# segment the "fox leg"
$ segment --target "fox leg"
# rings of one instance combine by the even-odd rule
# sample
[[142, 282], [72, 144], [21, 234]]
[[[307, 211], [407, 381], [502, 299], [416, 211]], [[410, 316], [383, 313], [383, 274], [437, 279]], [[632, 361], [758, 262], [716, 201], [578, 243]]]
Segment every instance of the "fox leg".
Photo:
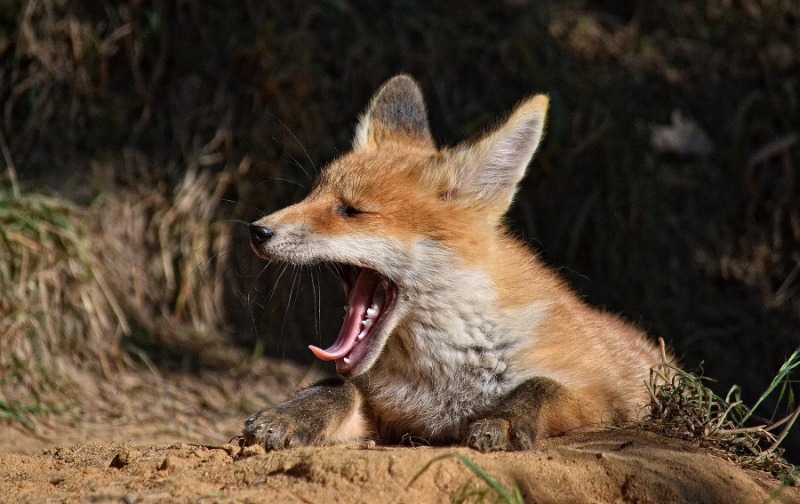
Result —
[[370, 435], [369, 422], [364, 414], [364, 403], [360, 391], [350, 382], [337, 378], [330, 378], [300, 391], [282, 403], [274, 407], [268, 407], [252, 415], [245, 423], [243, 433], [246, 445], [261, 444], [268, 450], [275, 450], [289, 447], [355, 442]]
[[483, 452], [494, 451], [525, 450], [534, 448], [537, 438], [553, 436], [592, 422], [594, 416], [584, 403], [578, 400], [566, 387], [549, 378], [535, 377], [521, 384], [501, 400], [497, 407], [482, 418], [475, 421], [469, 427], [466, 440], [467, 445]]

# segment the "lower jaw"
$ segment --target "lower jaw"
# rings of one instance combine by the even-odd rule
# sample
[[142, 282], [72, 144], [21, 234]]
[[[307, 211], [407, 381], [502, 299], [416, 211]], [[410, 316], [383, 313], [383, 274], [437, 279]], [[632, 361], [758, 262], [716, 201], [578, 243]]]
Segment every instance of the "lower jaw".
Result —
[[[359, 370], [363, 361], [367, 356], [369, 349], [367, 348], [355, 350], [358, 351], [358, 355], [354, 357], [350, 363], [345, 362], [343, 358], [335, 361], [337, 372], [341, 375], [347, 377], [355, 375]], [[352, 358], [348, 356], [348, 360]]]
[[375, 362], [365, 366], [366, 361], [375, 357], [374, 352], [378, 352], [378, 359], [383, 350], [383, 346], [386, 345], [388, 337], [386, 333], [388, 323], [390, 318], [395, 316], [394, 312], [397, 307], [397, 292], [389, 292], [387, 296], [383, 311], [374, 323], [371, 331], [351, 349], [350, 353], [346, 356], [351, 363], [344, 362], [344, 358], [336, 359], [335, 362], [337, 373], [347, 378], [354, 377], [363, 374], [374, 366]]
[[336, 367], [337, 373], [345, 377], [351, 376], [355, 364], [352, 363], [350, 364], [345, 363], [340, 359], [336, 361]]
[[[394, 297], [387, 309], [377, 321], [368, 335], [357, 343], [346, 357], [352, 362], [346, 363], [343, 358], [335, 360], [336, 369], [339, 374], [345, 377], [353, 377], [361, 374], [367, 371], [374, 365], [374, 361], [369, 367], [365, 367], [365, 362], [371, 358], [373, 352], [382, 352], [383, 347], [378, 340], [382, 337], [386, 337], [385, 333], [387, 320], [395, 306]], [[382, 340], [384, 346], [387, 340]]]

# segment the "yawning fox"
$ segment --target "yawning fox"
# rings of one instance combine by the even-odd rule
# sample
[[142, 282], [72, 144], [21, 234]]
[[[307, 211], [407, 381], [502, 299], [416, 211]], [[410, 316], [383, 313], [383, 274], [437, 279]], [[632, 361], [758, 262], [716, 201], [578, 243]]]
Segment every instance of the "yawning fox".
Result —
[[337, 339], [328, 349], [309, 347], [319, 359], [335, 362], [340, 378], [326, 380], [298, 392], [287, 401], [254, 414], [245, 422], [244, 437], [248, 444], [263, 444], [267, 449], [373, 440], [391, 443], [413, 436], [433, 444], [462, 443], [483, 451], [533, 448], [537, 438], [556, 435], [583, 426], [633, 420], [648, 402], [645, 383], [650, 369], [660, 362], [660, 353], [644, 333], [613, 315], [588, 307], [529, 248], [506, 232], [503, 218], [543, 134], [549, 98], [541, 94], [522, 102], [500, 126], [480, 138], [447, 148], [437, 148], [431, 137], [422, 93], [414, 80], [402, 74], [386, 82], [375, 95], [356, 129], [352, 151], [325, 167], [310, 195], [302, 201], [250, 224], [251, 246], [260, 257], [298, 265], [325, 264], [341, 279], [349, 304]]

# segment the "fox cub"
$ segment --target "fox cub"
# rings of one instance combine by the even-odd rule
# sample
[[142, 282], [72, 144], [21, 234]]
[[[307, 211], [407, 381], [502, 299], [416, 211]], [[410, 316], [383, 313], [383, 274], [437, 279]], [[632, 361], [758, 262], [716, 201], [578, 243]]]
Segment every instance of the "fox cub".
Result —
[[246, 443], [264, 445], [267, 449], [376, 440], [393, 444], [411, 436], [433, 444], [462, 443], [482, 451], [531, 449], [539, 438], [557, 435], [579, 427], [635, 419], [648, 400], [645, 384], [650, 368], [660, 362], [660, 353], [641, 331], [612, 315], [586, 306], [533, 252], [507, 232], [503, 219], [543, 135], [549, 98], [540, 94], [522, 102], [501, 125], [478, 139], [439, 149], [432, 140], [421, 90], [412, 78], [399, 74], [378, 90], [357, 126], [352, 151], [326, 166], [312, 192], [302, 201], [250, 224], [251, 246], [261, 258], [297, 264], [324, 264], [340, 278], [349, 303], [336, 341], [328, 348], [309, 347], [320, 360], [334, 361], [339, 375], [300, 391], [281, 404], [261, 410], [246, 421], [243, 432]]

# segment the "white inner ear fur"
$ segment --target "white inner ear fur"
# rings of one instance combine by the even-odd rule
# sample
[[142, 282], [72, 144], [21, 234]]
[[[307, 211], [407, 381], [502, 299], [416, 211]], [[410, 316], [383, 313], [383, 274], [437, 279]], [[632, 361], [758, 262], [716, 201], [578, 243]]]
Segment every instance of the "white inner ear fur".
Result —
[[354, 151], [359, 151], [364, 149], [367, 147], [369, 138], [368, 138], [370, 126], [370, 121], [369, 114], [367, 113], [360, 116], [359, 122], [356, 128], [353, 140], [352, 149]]
[[456, 147], [451, 154], [457, 168], [455, 193], [460, 196], [471, 196], [483, 200], [492, 200], [503, 203], [510, 203], [516, 190], [516, 185], [522, 178], [543, 136], [548, 100], [545, 95], [537, 95], [521, 104], [503, 125], [475, 143]]

